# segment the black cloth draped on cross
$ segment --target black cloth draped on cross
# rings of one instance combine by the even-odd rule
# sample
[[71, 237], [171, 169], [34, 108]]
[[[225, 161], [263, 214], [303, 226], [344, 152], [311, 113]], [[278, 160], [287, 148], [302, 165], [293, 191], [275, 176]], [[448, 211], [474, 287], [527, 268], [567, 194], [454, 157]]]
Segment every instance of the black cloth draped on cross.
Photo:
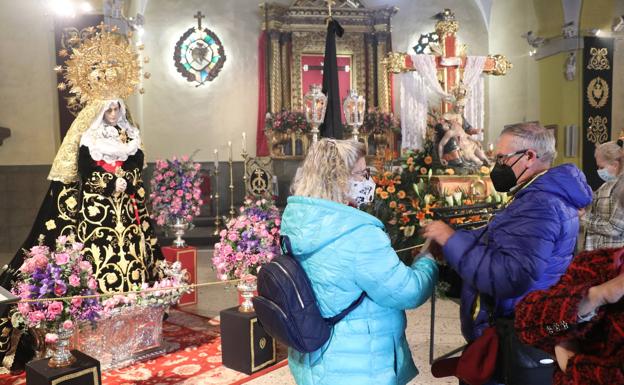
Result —
[[[0, 275], [0, 286], [10, 290], [24, 259], [24, 251], [39, 243], [39, 238], [43, 235], [43, 244], [53, 248], [56, 238], [60, 235], [74, 234], [77, 241], [84, 244], [84, 257], [92, 263], [99, 292], [117, 292], [129, 290], [135, 285], [154, 280], [160, 275], [158, 261], [163, 259], [146, 206], [147, 195], [141, 177], [144, 161], [139, 131], [126, 117], [125, 105], [121, 99], [90, 102], [79, 114], [69, 130], [55, 158], [48, 178], [51, 183], [29, 235], [18, 252]], [[4, 366], [17, 368], [32, 356], [32, 345], [22, 339], [16, 353], [19, 335], [12, 333], [8, 307], [0, 308], [0, 361]], [[107, 125], [103, 118], [105, 111], [116, 102], [120, 108], [120, 116], [115, 125]], [[116, 192], [116, 183], [121, 177], [127, 187], [120, 193]]]
[[341, 122], [341, 115], [338, 72], [336, 40], [336, 36], [342, 37], [345, 31], [336, 20], [330, 19], [327, 27], [327, 31], [323, 71], [323, 82], [322, 91], [327, 97], [327, 107], [324, 122], [320, 127], [321, 136], [339, 139], [343, 139], [343, 130]]

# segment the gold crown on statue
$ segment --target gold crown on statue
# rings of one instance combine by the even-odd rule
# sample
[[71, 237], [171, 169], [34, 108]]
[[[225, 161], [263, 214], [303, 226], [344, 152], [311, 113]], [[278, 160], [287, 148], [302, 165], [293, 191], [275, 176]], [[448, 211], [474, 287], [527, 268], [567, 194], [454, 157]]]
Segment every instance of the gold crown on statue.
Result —
[[[63, 73], [64, 81], [58, 84], [59, 90], [64, 90], [69, 87], [71, 93], [77, 95], [75, 102], [84, 103], [94, 100], [105, 100], [119, 98], [125, 98], [133, 93], [140, 83], [141, 71], [140, 59], [131, 42], [132, 31], [125, 35], [119, 33], [116, 26], [110, 27], [102, 23], [96, 27], [90, 27], [85, 30], [87, 37], [69, 52], [66, 48], [58, 52], [60, 57], [69, 57], [64, 66], [55, 66], [55, 71]], [[145, 78], [149, 78], [149, 73], [144, 73]], [[73, 43], [80, 38], [74, 37]], [[137, 48], [142, 51], [142, 45]], [[143, 88], [138, 92], [143, 93]], [[147, 57], [143, 61], [148, 62]]]

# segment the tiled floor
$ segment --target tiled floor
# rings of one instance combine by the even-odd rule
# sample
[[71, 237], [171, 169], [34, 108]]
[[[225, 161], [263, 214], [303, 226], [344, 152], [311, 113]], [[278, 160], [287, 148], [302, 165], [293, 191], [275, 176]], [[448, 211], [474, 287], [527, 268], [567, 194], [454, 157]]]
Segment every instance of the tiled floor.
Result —
[[[420, 373], [409, 385], [416, 385], [457, 384], [457, 380], [453, 378], [436, 379], [431, 376], [429, 362], [429, 331], [431, 306], [428, 302], [419, 308], [407, 312], [408, 325], [407, 330], [407, 335], [413, 356]], [[436, 304], [435, 347], [435, 358], [460, 346], [465, 342], [460, 333], [457, 304], [447, 300], [438, 300]], [[237, 296], [236, 289], [232, 287], [227, 288], [222, 285], [199, 288], [199, 304], [183, 307], [186, 310], [210, 317], [218, 316], [219, 310], [237, 305]], [[295, 385], [295, 380], [291, 377], [288, 367], [283, 367], [247, 383], [251, 385]], [[212, 250], [200, 250], [198, 254], [198, 282], [211, 282], [216, 280], [210, 261], [212, 254]]]

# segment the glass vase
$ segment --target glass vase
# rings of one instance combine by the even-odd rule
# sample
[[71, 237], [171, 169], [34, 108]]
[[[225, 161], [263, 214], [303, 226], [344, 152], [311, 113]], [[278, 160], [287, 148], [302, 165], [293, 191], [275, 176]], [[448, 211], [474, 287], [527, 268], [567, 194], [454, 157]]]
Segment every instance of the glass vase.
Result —
[[253, 304], [251, 300], [254, 295], [254, 293], [257, 289], [257, 285], [255, 277], [252, 279], [245, 279], [241, 280], [237, 286], [237, 288], [243, 300], [242, 304], [239, 306], [238, 311], [246, 313], [249, 312], [253, 312], [254, 310]]
[[69, 366], [76, 361], [76, 358], [71, 354], [70, 349], [70, 341], [73, 334], [73, 329], [65, 329], [61, 327], [57, 330], [58, 339], [53, 344], [52, 351], [52, 355], [48, 363], [48, 367], [57, 368], [65, 367]]

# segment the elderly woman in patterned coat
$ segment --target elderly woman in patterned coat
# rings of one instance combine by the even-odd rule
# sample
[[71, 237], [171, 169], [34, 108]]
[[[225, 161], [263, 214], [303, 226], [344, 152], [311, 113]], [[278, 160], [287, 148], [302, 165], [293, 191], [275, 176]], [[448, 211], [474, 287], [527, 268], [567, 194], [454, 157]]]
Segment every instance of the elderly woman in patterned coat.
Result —
[[549, 289], [534, 292], [525, 297], [516, 307], [515, 327], [519, 337], [523, 342], [542, 349], [556, 357], [559, 368], [554, 374], [553, 385], [601, 385], [624, 384], [624, 273], [624, 248], [618, 249], [604, 249], [581, 253], [575, 258], [565, 274], [557, 284]]

